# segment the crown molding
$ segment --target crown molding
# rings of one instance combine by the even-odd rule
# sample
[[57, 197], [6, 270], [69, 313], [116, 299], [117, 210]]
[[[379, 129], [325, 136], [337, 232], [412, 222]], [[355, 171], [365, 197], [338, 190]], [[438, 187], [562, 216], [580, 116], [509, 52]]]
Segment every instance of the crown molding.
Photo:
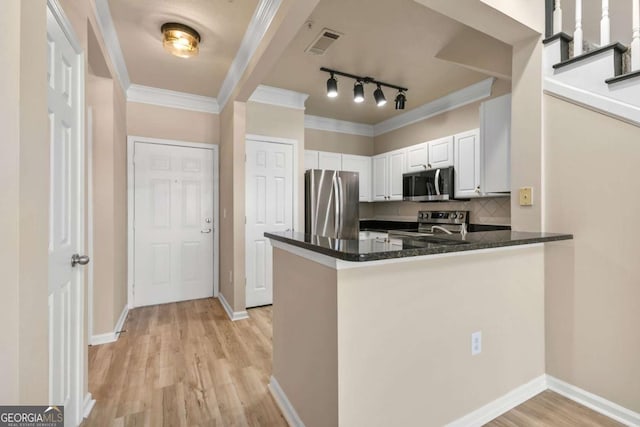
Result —
[[263, 85], [259, 85], [255, 90], [249, 99], [249, 101], [294, 109], [304, 110], [306, 100], [310, 95], [294, 91]]
[[118, 79], [123, 89], [127, 91], [131, 83], [117, 33], [115, 29], [107, 0], [95, 0], [95, 6], [96, 20], [107, 50], [109, 56], [113, 65]]
[[491, 77], [442, 97], [399, 115], [383, 121], [374, 125], [374, 136], [378, 136], [437, 115], [489, 97], [495, 78]]
[[260, 42], [264, 36], [278, 10], [282, 0], [260, 0], [242, 40], [240, 47], [227, 73], [217, 97], [221, 110], [225, 106], [247, 67]]
[[374, 125], [338, 120], [324, 117], [309, 115], [305, 115], [304, 122], [305, 129], [311, 129], [334, 132], [372, 137], [374, 136]]
[[214, 114], [219, 114], [220, 109], [217, 101], [215, 98], [181, 92], [139, 85], [135, 84], [131, 84], [127, 91], [127, 101], [161, 106]]

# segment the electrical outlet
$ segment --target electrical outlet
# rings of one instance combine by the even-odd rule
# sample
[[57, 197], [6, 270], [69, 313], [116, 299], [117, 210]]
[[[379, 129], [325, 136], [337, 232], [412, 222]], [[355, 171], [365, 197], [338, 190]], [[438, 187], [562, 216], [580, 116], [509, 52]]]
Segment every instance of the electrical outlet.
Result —
[[482, 349], [482, 336], [481, 331], [478, 331], [471, 334], [471, 354], [473, 355], [477, 355], [481, 353]]
[[519, 191], [519, 205], [522, 206], [532, 206], [532, 187], [522, 187]]

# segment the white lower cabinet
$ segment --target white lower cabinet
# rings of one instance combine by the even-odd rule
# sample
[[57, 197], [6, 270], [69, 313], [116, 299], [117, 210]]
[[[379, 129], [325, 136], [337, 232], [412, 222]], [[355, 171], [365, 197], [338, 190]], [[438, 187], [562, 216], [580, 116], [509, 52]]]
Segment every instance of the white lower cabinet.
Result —
[[454, 136], [454, 164], [455, 198], [471, 198], [481, 196], [480, 179], [480, 141], [479, 128], [471, 131], [465, 132]]
[[372, 189], [371, 176], [372, 165], [371, 161], [371, 157], [365, 156], [342, 154], [342, 170], [344, 171], [359, 172], [359, 200], [362, 202], [367, 202], [372, 200], [371, 193]]

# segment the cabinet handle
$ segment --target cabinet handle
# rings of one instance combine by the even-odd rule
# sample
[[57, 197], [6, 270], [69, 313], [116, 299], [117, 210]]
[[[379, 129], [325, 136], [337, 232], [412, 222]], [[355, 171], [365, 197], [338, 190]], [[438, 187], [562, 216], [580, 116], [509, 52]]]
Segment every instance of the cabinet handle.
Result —
[[476, 193], [480, 193], [480, 186], [477, 186], [475, 190]]

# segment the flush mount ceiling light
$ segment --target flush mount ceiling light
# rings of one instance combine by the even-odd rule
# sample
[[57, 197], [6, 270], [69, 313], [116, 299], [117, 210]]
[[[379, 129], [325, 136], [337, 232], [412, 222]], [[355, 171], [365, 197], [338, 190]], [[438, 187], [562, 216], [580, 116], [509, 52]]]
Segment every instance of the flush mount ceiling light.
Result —
[[197, 31], [190, 27], [183, 24], [175, 23], [166, 23], [161, 26], [161, 31], [163, 35], [163, 45], [164, 49], [173, 55], [183, 58], [189, 58], [197, 55], [199, 51], [199, 44], [201, 40], [200, 36]]
[[330, 77], [327, 81], [327, 96], [331, 98], [337, 97], [338, 93], [337, 81], [335, 78], [333, 73], [332, 72]]
[[371, 77], [363, 77], [323, 67], [320, 67], [321, 71], [329, 73], [330, 77], [327, 81], [327, 96], [334, 99], [338, 94], [337, 81], [335, 75], [351, 78], [355, 80], [354, 89], [354, 102], [361, 103], [365, 101], [364, 90], [364, 85], [369, 83], [377, 85], [373, 95], [377, 106], [381, 107], [385, 105], [387, 101], [383, 92], [382, 87], [383, 86], [398, 90], [398, 93], [395, 99], [395, 110], [402, 110], [405, 108], [406, 98], [405, 92], [409, 90], [403, 87], [379, 81]]

